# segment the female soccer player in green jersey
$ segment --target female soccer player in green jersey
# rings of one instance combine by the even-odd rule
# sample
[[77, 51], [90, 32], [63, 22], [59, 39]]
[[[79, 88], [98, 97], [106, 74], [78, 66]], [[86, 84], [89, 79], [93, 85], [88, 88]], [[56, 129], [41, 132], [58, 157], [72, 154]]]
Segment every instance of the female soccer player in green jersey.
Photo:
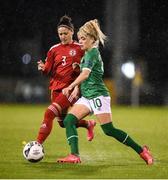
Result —
[[104, 72], [103, 67], [103, 63], [98, 47], [99, 41], [103, 46], [106, 37], [101, 30], [97, 19], [86, 22], [79, 30], [78, 35], [79, 43], [81, 44], [81, 48], [85, 51], [85, 53], [81, 61], [81, 72], [75, 81], [70, 84], [67, 88], [63, 89], [63, 94], [68, 96], [71, 90], [76, 86], [80, 85], [81, 93], [81, 98], [75, 103], [70, 111], [64, 120], [64, 124], [66, 128], [66, 134], [71, 150], [71, 154], [64, 158], [60, 158], [57, 162], [62, 163], [79, 163], [81, 162], [79, 154], [78, 145], [78, 136], [75, 124], [81, 119], [91, 113], [94, 113], [105, 135], [112, 137], [135, 150], [145, 162], [149, 165], [153, 164], [153, 159], [147, 146], [142, 147], [138, 144], [125, 132], [119, 129], [115, 128], [112, 122], [112, 116], [110, 102], [110, 98], [109, 93], [103, 81], [102, 77]]

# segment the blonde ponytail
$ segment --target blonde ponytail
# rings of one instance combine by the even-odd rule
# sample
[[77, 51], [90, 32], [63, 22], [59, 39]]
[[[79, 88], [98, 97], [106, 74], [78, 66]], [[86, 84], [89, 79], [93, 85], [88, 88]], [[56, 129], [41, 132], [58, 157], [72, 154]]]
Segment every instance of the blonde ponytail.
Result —
[[95, 29], [97, 33], [97, 40], [99, 40], [104, 47], [104, 43], [107, 38], [107, 36], [101, 31], [99, 23], [97, 19], [93, 19], [95, 20], [91, 20], [90, 22], [93, 26]]
[[92, 20], [91, 20], [85, 23], [79, 30], [78, 34], [82, 34], [86, 36], [88, 35], [92, 36], [95, 40], [95, 43], [96, 41], [101, 42], [101, 43], [104, 47], [104, 43], [107, 38], [105, 34], [101, 31], [98, 20], [96, 19]]

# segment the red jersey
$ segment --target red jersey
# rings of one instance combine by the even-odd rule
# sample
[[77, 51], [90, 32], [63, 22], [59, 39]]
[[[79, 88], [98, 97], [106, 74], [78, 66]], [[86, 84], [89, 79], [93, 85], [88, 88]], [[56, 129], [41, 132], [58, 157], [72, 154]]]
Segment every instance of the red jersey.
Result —
[[79, 63], [80, 65], [80, 61], [84, 53], [81, 49], [80, 45], [76, 42], [72, 42], [71, 44], [65, 44], [65, 45], [60, 43], [55, 45], [51, 47], [47, 54], [47, 56], [45, 64], [43, 73], [45, 74], [49, 74], [51, 78], [50, 81], [49, 89], [54, 90], [61, 90], [66, 87], [70, 85], [76, 78], [79, 74], [80, 73], [79, 71], [76, 75], [72, 66], [73, 63]]

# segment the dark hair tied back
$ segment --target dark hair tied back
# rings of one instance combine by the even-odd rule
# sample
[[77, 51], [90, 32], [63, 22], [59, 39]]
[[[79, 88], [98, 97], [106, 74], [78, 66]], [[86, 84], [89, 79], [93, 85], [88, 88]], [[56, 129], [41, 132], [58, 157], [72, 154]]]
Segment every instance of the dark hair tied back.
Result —
[[57, 28], [62, 27], [66, 27], [72, 30], [74, 30], [74, 27], [71, 21], [73, 20], [69, 17], [70, 16], [64, 15], [65, 16], [61, 17], [59, 22], [57, 26]]

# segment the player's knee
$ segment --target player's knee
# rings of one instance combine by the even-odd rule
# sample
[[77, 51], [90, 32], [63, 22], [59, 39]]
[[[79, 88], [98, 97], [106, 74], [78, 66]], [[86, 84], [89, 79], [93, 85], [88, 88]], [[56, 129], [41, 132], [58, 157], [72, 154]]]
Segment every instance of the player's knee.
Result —
[[68, 117], [68, 116], [64, 119], [63, 123], [65, 127], [68, 127], [73, 125], [72, 122]]
[[45, 112], [45, 116], [50, 118], [53, 119], [56, 117], [58, 117], [60, 113], [57, 107], [52, 104], [50, 105], [49, 105]]
[[66, 127], [69, 127], [75, 125], [77, 121], [77, 117], [72, 114], [68, 114], [65, 118], [63, 123], [64, 123], [65, 128]]

